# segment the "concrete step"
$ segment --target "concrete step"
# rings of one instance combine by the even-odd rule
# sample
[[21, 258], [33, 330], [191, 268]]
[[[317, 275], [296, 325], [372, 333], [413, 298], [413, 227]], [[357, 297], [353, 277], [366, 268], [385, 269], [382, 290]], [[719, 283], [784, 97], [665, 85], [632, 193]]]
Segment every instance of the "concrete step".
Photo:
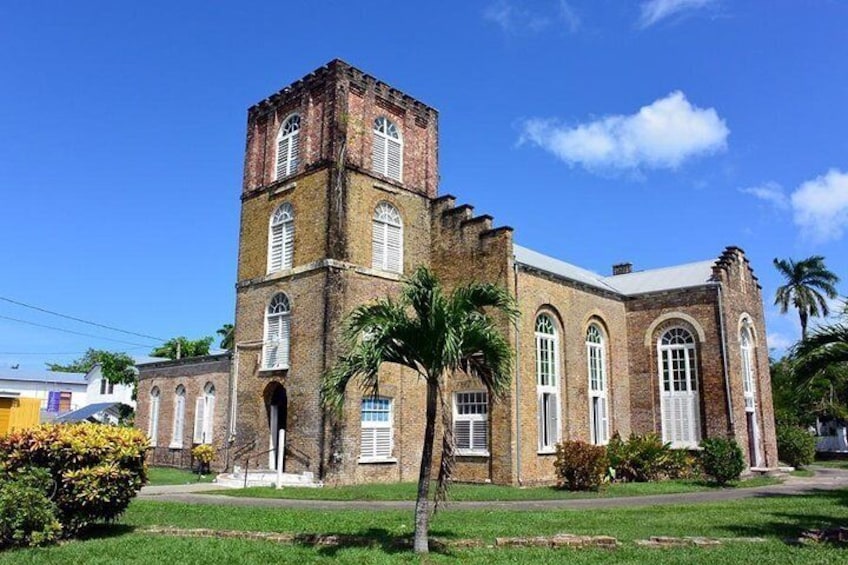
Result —
[[[238, 488], [264, 486], [276, 487], [277, 477], [277, 471], [270, 469], [262, 469], [252, 470], [247, 473], [247, 479], [246, 484], [244, 472], [237, 467], [233, 472], [219, 474], [216, 479], [216, 484], [222, 486], [233, 488]], [[316, 488], [324, 485], [320, 482], [315, 481], [314, 474], [310, 472], [300, 474], [286, 473], [282, 473], [281, 480], [281, 486], [288, 487], [297, 487]]]

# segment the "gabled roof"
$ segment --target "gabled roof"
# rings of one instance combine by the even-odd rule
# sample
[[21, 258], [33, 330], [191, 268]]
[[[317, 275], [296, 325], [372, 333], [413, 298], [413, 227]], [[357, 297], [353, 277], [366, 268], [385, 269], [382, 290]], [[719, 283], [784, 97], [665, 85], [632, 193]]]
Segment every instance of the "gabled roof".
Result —
[[714, 261], [710, 260], [663, 268], [641, 271], [606, 277], [563, 261], [518, 245], [514, 245], [514, 256], [517, 263], [602, 290], [625, 296], [632, 296], [647, 293], [687, 288], [706, 285], [712, 282]]

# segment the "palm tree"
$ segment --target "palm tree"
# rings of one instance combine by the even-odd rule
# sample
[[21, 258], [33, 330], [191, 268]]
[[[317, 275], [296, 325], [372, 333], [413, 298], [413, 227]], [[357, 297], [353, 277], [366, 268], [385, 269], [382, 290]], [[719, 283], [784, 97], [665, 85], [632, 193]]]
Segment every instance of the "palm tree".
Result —
[[810, 377], [828, 369], [835, 369], [839, 368], [848, 369], [848, 324], [840, 323], [820, 328], [811, 335], [798, 344], [794, 352], [795, 356], [795, 367], [798, 374]]
[[786, 279], [786, 283], [777, 289], [775, 299], [775, 305], [779, 305], [782, 313], [787, 313], [790, 303], [798, 310], [802, 329], [802, 339], [806, 337], [808, 317], [827, 316], [830, 312], [826, 299], [821, 293], [832, 299], [837, 297], [835, 285], [840, 279], [825, 267], [823, 256], [813, 256], [797, 262], [793, 260], [774, 259], [774, 265], [781, 275]]
[[406, 282], [398, 300], [386, 299], [356, 308], [347, 318], [343, 336], [347, 353], [325, 374], [322, 386], [322, 401], [325, 407], [341, 412], [348, 383], [355, 379], [360, 382], [366, 394], [376, 395], [379, 383], [379, 368], [384, 362], [410, 367], [426, 384], [426, 419], [415, 510], [414, 550], [418, 553], [427, 553], [430, 511], [428, 499], [432, 465], [437, 403], [441, 401], [444, 430], [436, 501], [444, 500], [453, 462], [453, 441], [450, 411], [445, 401], [444, 388], [446, 375], [459, 371], [479, 379], [494, 399], [500, 397], [509, 386], [512, 351], [508, 341], [498, 329], [492, 314], [513, 322], [518, 315], [513, 300], [506, 290], [496, 285], [476, 283], [458, 287], [447, 295], [434, 273], [420, 266]]
[[229, 323], [225, 323], [216, 333], [222, 337], [219, 347], [226, 350], [231, 351], [233, 350], [234, 342], [234, 325]]

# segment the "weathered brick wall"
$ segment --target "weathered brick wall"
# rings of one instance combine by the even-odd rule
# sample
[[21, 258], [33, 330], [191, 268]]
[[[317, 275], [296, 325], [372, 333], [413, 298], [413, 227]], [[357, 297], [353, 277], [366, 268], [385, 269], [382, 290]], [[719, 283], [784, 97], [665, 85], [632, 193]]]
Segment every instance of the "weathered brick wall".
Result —
[[551, 314], [556, 324], [559, 341], [559, 364], [561, 411], [560, 417], [562, 440], [590, 441], [589, 383], [586, 343], [586, 333], [590, 324], [594, 323], [601, 327], [605, 337], [608, 385], [609, 424], [610, 434], [618, 430], [625, 438], [631, 432], [630, 411], [631, 394], [628, 370], [628, 351], [626, 347], [628, 332], [623, 301], [615, 295], [522, 267], [519, 272], [516, 290], [521, 310], [520, 331], [520, 363], [519, 404], [521, 436], [521, 481], [525, 484], [554, 482], [554, 455], [538, 453], [538, 427], [537, 385], [535, 351], [535, 320], [542, 311]]
[[[148, 463], [154, 465], [162, 465], [189, 468], [193, 462], [191, 454], [195, 418], [196, 398], [203, 396], [206, 383], [212, 383], [215, 388], [215, 401], [212, 445], [217, 449], [216, 457], [211, 466], [212, 470], [223, 470], [227, 461], [229, 405], [230, 401], [229, 390], [230, 356], [226, 354], [143, 365], [139, 367], [138, 402], [135, 421], [135, 427], [145, 432], [149, 429], [150, 405], [150, 393], [154, 387], [158, 387], [160, 392], [157, 444], [149, 456]], [[179, 449], [170, 448], [174, 422], [175, 391], [180, 384], [186, 388], [183, 439], [183, 447]]]
[[744, 319], [750, 323], [754, 341], [753, 358], [755, 385], [755, 408], [756, 424], [759, 429], [759, 448], [763, 464], [767, 467], [777, 466], [777, 457], [772, 396], [761, 288], [742, 249], [729, 246], [720, 257], [714, 270], [714, 276], [721, 282], [724, 317], [728, 348], [728, 372], [730, 380], [734, 422], [734, 435], [744, 452], [750, 466], [756, 463], [751, 460], [748, 424], [745, 406], [740, 338]]

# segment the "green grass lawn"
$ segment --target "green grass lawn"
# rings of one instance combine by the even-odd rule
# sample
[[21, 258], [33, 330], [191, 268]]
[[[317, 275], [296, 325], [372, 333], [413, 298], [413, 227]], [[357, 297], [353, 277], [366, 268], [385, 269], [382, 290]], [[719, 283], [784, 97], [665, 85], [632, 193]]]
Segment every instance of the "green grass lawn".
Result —
[[[549, 487], [536, 487], [522, 488], [494, 485], [455, 484], [449, 490], [449, 501], [494, 501], [605, 498], [695, 492], [719, 488], [701, 481], [685, 480], [646, 483], [620, 483], [608, 485], [598, 492], [572, 492]], [[417, 483], [391, 483], [385, 484], [358, 485], [316, 488], [288, 488], [258, 487], [220, 491], [214, 491], [214, 494], [237, 497], [344, 501], [351, 500], [395, 501], [411, 501], [416, 499]], [[779, 484], [780, 480], [770, 477], [757, 477], [734, 483], [733, 487], [746, 488]]]
[[814, 466], [819, 466], [832, 468], [843, 469], [848, 469], [848, 460], [826, 460], [818, 461], [818, 460], [813, 463]]
[[[500, 509], [482, 510], [446, 510], [433, 516], [431, 535], [442, 540], [475, 539], [491, 542], [498, 536], [550, 535], [561, 532], [615, 536], [622, 544], [618, 550], [557, 550], [541, 549], [453, 548], [421, 560], [427, 563], [469, 562], [474, 563], [741, 563], [848, 563], [848, 549], [822, 544], [797, 548], [783, 539], [796, 536], [805, 529], [845, 525], [848, 520], [848, 489], [797, 496], [768, 496], [718, 503], [609, 509], [509, 511]], [[0, 564], [59, 563], [293, 563], [404, 563], [416, 561], [408, 551], [395, 548], [396, 540], [410, 536], [412, 523], [411, 511], [322, 511], [318, 510], [195, 505], [139, 500], [133, 502], [118, 524], [103, 527], [88, 539], [42, 549], [0, 552]], [[144, 528], [151, 525], [226, 530], [359, 535], [371, 541], [364, 547], [317, 547], [238, 539], [192, 538], [188, 539], [145, 533]], [[652, 536], [763, 537], [765, 542], [728, 542], [718, 548], [651, 549], [635, 546], [634, 541]]]
[[154, 486], [173, 485], [201, 482], [209, 483], [215, 478], [215, 474], [205, 475], [199, 478], [197, 474], [183, 469], [178, 469], [166, 467], [150, 467], [148, 471], [148, 485]]

